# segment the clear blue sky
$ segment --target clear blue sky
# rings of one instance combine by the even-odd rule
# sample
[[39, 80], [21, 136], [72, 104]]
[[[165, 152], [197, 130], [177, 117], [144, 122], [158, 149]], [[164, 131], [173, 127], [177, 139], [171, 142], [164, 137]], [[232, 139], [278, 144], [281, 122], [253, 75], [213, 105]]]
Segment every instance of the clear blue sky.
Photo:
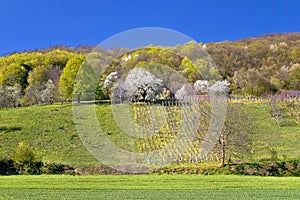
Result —
[[76, 46], [83, 44], [96, 45], [111, 36], [120, 32], [135, 28], [144, 27], [162, 27], [172, 29], [183, 33], [193, 38], [198, 42], [210, 42], [228, 40], [233, 40], [275, 32], [300, 32], [300, 1], [296, 0], [278, 1], [280, 0], [214, 0], [196, 1], [186, 0], [182, 1], [170, 0], [125, 0], [121, 1], [111, 0], [77, 0], [8, 0], [0, 2], [0, 21], [1, 25], [0, 34], [0, 55], [15, 51], [28, 50], [62, 44], [70, 46]]

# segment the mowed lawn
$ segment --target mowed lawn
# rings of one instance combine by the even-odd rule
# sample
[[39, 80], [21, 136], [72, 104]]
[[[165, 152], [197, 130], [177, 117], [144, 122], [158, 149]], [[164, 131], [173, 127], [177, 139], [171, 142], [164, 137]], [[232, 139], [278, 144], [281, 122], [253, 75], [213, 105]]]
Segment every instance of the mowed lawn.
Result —
[[109, 175], [87, 176], [76, 176], [43, 175], [39, 176], [0, 176], [0, 199], [96, 199], [300, 199], [300, 177], [264, 177], [224, 175], [211, 176], [197, 175]]

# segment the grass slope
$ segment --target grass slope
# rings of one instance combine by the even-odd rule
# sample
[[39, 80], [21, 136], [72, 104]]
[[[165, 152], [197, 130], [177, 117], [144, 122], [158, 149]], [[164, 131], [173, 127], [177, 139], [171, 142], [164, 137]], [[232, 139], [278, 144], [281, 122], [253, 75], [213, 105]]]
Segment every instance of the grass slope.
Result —
[[215, 176], [191, 175], [112, 175], [90, 176], [16, 176], [0, 177], [0, 199], [96, 199], [300, 199], [300, 178], [292, 177], [285, 178], [273, 177], [225, 176], [221, 175]]
[[274, 118], [270, 117], [270, 113], [268, 104], [264, 103], [247, 103], [245, 105], [248, 110], [251, 114], [254, 121], [259, 131], [257, 135], [253, 137], [254, 141], [254, 152], [253, 159], [261, 159], [271, 157], [270, 148], [276, 151], [279, 158], [288, 159], [300, 159], [300, 126], [296, 123], [294, 119], [289, 116], [286, 116], [281, 126], [279, 128]]
[[[22, 108], [0, 110], [0, 157], [9, 156], [20, 141], [24, 141], [34, 147], [39, 153], [43, 161], [56, 162], [78, 166], [87, 166], [96, 164], [97, 160], [89, 153], [81, 141], [75, 128], [73, 120], [72, 107], [70, 104], [58, 105], [36, 106]], [[253, 137], [255, 143], [253, 160], [270, 157], [270, 148], [275, 149], [282, 158], [284, 156], [291, 159], [300, 158], [300, 127], [294, 123], [292, 119], [287, 118], [284, 126], [278, 127], [274, 119], [270, 117], [268, 105], [264, 103], [245, 103], [244, 105], [249, 111], [253, 117], [257, 126], [259, 129], [259, 133]], [[96, 105], [96, 111], [100, 125], [111, 141], [113, 141], [119, 146], [125, 147], [133, 143], [132, 139], [123, 133], [112, 118], [111, 107], [109, 104]]]
[[40, 154], [44, 161], [66, 163], [66, 164], [79, 165], [83, 163], [89, 164], [93, 164], [97, 161], [91, 156], [82, 143], [75, 129], [73, 122], [72, 109], [71, 105], [53, 105], [49, 106], [37, 106], [22, 108], [2, 110], [0, 112], [0, 116], [1, 120], [0, 125], [0, 155], [5, 156], [10, 155], [20, 141], [24, 141], [34, 147], [36, 151]]

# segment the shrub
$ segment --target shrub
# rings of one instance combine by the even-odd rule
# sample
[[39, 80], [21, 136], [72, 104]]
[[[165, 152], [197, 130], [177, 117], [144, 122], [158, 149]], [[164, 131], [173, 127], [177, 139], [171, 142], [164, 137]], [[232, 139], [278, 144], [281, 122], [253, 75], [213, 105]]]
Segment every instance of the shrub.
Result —
[[13, 159], [15, 163], [18, 168], [20, 174], [40, 174], [40, 169], [42, 166], [42, 162], [37, 160], [36, 157], [37, 157], [35, 153], [28, 144], [24, 143], [25, 142], [20, 142], [16, 148], [14, 153], [13, 155]]
[[41, 168], [41, 173], [44, 174], [74, 174], [74, 168], [68, 165], [53, 163], [44, 163], [42, 167]]
[[16, 166], [13, 160], [8, 158], [5, 158], [0, 160], [0, 175], [13, 175], [18, 173], [17, 167]]

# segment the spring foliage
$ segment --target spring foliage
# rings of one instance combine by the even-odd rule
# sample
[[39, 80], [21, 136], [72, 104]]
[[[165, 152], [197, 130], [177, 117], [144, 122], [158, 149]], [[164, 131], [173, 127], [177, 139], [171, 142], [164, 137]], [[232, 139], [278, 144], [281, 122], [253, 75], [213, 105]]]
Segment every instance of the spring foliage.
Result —
[[[112, 72], [116, 72], [121, 76], [137, 66], [148, 64], [158, 64], [168, 66], [182, 75], [191, 83], [201, 80], [208, 80], [209, 84], [216, 80], [228, 80], [231, 95], [246, 97], [260, 97], [264, 95], [275, 93], [283, 89], [288, 90], [300, 90], [300, 50], [300, 33], [288, 33], [286, 34], [274, 34], [266, 35], [256, 38], [248, 38], [234, 42], [223, 42], [204, 44], [191, 41], [185, 44], [172, 47], [158, 47], [150, 46], [132, 51], [120, 48], [108, 50], [98, 47], [99, 51], [88, 54], [93, 48], [87, 46], [83, 46], [76, 49], [62, 46], [43, 49], [37, 51], [16, 53], [0, 57], [0, 103], [1, 107], [12, 107], [22, 105], [30, 105], [51, 102], [49, 98], [55, 101], [62, 100], [72, 100], [73, 93], [89, 99], [94, 95], [90, 94], [96, 92], [97, 98], [108, 98], [103, 93], [111, 84], [116, 77]], [[82, 86], [74, 93], [74, 81], [77, 75], [78, 70], [88, 56], [93, 58], [89, 60], [94, 72], [93, 66], [99, 64], [106, 69], [100, 74], [94, 74], [86, 79]], [[54, 98], [45, 96], [46, 84], [50, 78], [54, 86]], [[205, 82], [197, 82], [195, 86], [196, 94], [203, 94], [207, 92]], [[89, 84], [94, 75], [98, 79]], [[95, 90], [95, 82], [100, 85]], [[154, 98], [149, 92], [149, 98]], [[17, 91], [11, 93], [12, 88]], [[211, 56], [212, 59], [205, 59]]]

